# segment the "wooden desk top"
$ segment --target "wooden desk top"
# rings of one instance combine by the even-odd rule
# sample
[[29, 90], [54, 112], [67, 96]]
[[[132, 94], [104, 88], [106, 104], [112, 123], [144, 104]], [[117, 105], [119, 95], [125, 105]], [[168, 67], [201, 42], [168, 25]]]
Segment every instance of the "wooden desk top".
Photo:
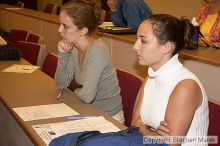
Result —
[[207, 47], [201, 47], [197, 49], [185, 49], [181, 51], [180, 56], [181, 57], [184, 59], [189, 59], [205, 63], [213, 65], [218, 66], [220, 67], [220, 49], [211, 48]]
[[67, 121], [67, 118], [60, 118], [50, 119], [31, 121], [24, 122], [13, 110], [12, 108], [18, 107], [38, 105], [47, 104], [60, 103], [64, 103], [78, 112], [82, 115], [91, 115], [98, 116], [102, 115], [108, 120], [112, 122], [121, 129], [125, 129], [126, 127], [115, 120], [94, 106], [90, 104], [86, 104], [82, 102], [77, 98], [76, 98], [74, 94], [68, 90], [65, 90], [62, 96], [59, 100], [56, 99], [57, 91], [56, 85], [54, 80], [44, 73], [39, 69], [30, 74], [8, 73], [1, 71], [4, 69], [13, 64], [30, 64], [23, 59], [20, 61], [0, 61], [0, 100], [5, 106], [11, 114], [27, 135], [32, 141], [36, 145], [40, 145], [45, 146], [45, 144], [42, 140], [37, 134], [32, 127], [32, 125], [48, 123], [55, 122]]

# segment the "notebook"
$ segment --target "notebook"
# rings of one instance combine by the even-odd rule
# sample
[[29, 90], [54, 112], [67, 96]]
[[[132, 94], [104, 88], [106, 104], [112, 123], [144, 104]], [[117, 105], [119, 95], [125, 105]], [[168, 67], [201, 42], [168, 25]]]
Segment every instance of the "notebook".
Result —
[[118, 27], [114, 26], [112, 22], [103, 22], [102, 24], [98, 26], [98, 30], [101, 32], [115, 34], [136, 34], [137, 30], [138, 29], [133, 29], [125, 27]]

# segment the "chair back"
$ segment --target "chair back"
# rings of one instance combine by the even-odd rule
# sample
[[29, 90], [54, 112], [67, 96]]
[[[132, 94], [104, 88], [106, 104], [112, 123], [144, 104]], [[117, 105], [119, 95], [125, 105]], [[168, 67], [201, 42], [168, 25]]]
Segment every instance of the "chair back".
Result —
[[56, 77], [55, 76], [55, 74], [57, 66], [58, 58], [55, 54], [49, 53], [50, 54], [46, 54], [48, 55], [46, 56], [42, 66], [42, 71], [48, 75], [52, 78]]
[[139, 91], [140, 87], [142, 83], [142, 80], [138, 77], [132, 74], [122, 70], [118, 69], [116, 69], [117, 75], [119, 81], [119, 85], [121, 89], [121, 90], [120, 94], [122, 98], [123, 109], [125, 120], [125, 125], [129, 127], [131, 123], [133, 112], [133, 110], [137, 95]]
[[[214, 101], [210, 101], [208, 102], [209, 110], [209, 121], [208, 136], [218, 136], [218, 143], [220, 143], [220, 138], [219, 140], [220, 136], [220, 104], [218, 103], [212, 102]], [[210, 144], [208, 145], [213, 145], [213, 146], [216, 144]]]
[[38, 43], [42, 41], [43, 39], [43, 37], [37, 34], [33, 33], [29, 33], [27, 37], [27, 41], [26, 39], [27, 42]]
[[34, 65], [37, 65], [39, 51], [40, 51], [41, 46], [40, 44], [32, 43], [23, 41], [20, 41], [16, 42], [15, 46], [18, 48], [21, 53], [22, 58], [26, 59], [29, 62]]
[[54, 14], [56, 14], [57, 4], [49, 3], [45, 6], [44, 11], [45, 13]]
[[9, 33], [9, 37], [10, 43], [11, 41], [14, 45], [17, 41], [25, 41], [29, 32], [26, 30], [15, 29], [11, 29]]

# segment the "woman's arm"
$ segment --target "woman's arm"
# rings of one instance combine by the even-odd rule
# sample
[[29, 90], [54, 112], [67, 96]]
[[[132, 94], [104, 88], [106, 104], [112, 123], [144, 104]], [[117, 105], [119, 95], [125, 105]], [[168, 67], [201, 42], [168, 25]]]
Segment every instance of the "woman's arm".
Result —
[[83, 74], [84, 82], [82, 85], [84, 87], [80, 88], [79, 88], [74, 91], [77, 96], [84, 102], [89, 103], [93, 102], [97, 94], [98, 90], [98, 86], [101, 81], [101, 78], [104, 71], [105, 67], [107, 67], [107, 64], [111, 62], [111, 59], [109, 54], [107, 48], [90, 48], [94, 50], [90, 50], [89, 54], [87, 54], [87, 58], [84, 59], [85, 62], [86, 60], [86, 64], [84, 64], [85, 69], [85, 73]]
[[109, 9], [110, 7], [111, 15], [111, 21], [113, 22], [114, 26], [121, 27], [126, 26], [123, 20], [122, 12], [121, 8], [120, 4], [121, 6], [121, 2], [118, 2], [118, 0], [108, 0], [107, 2]]
[[132, 117], [131, 125], [134, 126], [137, 120], [139, 119], [140, 115], [140, 110], [143, 99], [144, 87], [146, 83], [148, 77], [146, 77], [143, 82], [139, 91], [139, 92], [138, 96], [136, 100], [137, 100], [136, 103], [136, 104]]
[[142, 104], [144, 93], [144, 87], [148, 78], [145, 78], [145, 79], [141, 86], [139, 93], [139, 97], [136, 99], [138, 99], [135, 109], [133, 113], [131, 124], [132, 126], [139, 127], [139, 130], [143, 135], [148, 136], [154, 136], [156, 135], [156, 131], [155, 131], [151, 129], [146, 125], [144, 123], [140, 117], [140, 109]]
[[147, 136], [157, 136], [157, 134], [156, 129], [150, 129], [152, 128], [146, 125], [145, 124], [140, 117], [135, 121], [135, 122], [133, 126], [138, 127], [139, 127], [139, 131], [142, 135]]
[[[194, 114], [196, 110], [201, 104], [203, 99], [201, 90], [197, 82], [193, 80], [189, 79], [186, 79], [177, 84], [177, 85], [174, 89], [169, 99], [165, 115], [165, 120], [168, 124], [167, 127], [169, 130], [169, 135], [172, 136], [186, 136], [187, 133], [190, 127]], [[174, 144], [172, 145], [170, 146], [174, 146]], [[175, 145], [180, 145], [178, 144], [177, 144]]]
[[74, 55], [72, 50], [73, 48], [72, 44], [64, 41], [63, 40], [58, 43], [58, 60], [56, 72], [55, 77], [56, 82], [58, 89], [63, 89], [69, 86], [69, 85], [73, 78], [74, 70]]
[[[136, 29], [134, 28], [138, 28], [139, 24], [143, 21], [143, 19], [141, 15], [141, 11], [143, 8], [143, 6], [142, 6], [144, 3], [143, 4], [137, 1], [138, 2], [131, 0], [124, 0], [123, 4], [122, 5], [122, 9], [121, 11], [123, 12], [123, 16], [126, 22], [123, 23], [126, 23], [126, 27]], [[151, 15], [150, 8], [148, 12], [149, 13], [145, 12], [147, 16]], [[139, 3], [141, 4], [138, 4]]]

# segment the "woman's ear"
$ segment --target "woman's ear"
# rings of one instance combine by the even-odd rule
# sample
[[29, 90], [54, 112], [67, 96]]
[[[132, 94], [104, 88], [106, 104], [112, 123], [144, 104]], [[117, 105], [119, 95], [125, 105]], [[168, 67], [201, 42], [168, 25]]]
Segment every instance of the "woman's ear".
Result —
[[170, 42], [166, 42], [163, 46], [163, 52], [164, 56], [166, 54], [172, 53], [175, 47], [174, 43]]
[[80, 29], [80, 36], [84, 36], [88, 34], [88, 28], [86, 27], [82, 27], [84, 28]]

